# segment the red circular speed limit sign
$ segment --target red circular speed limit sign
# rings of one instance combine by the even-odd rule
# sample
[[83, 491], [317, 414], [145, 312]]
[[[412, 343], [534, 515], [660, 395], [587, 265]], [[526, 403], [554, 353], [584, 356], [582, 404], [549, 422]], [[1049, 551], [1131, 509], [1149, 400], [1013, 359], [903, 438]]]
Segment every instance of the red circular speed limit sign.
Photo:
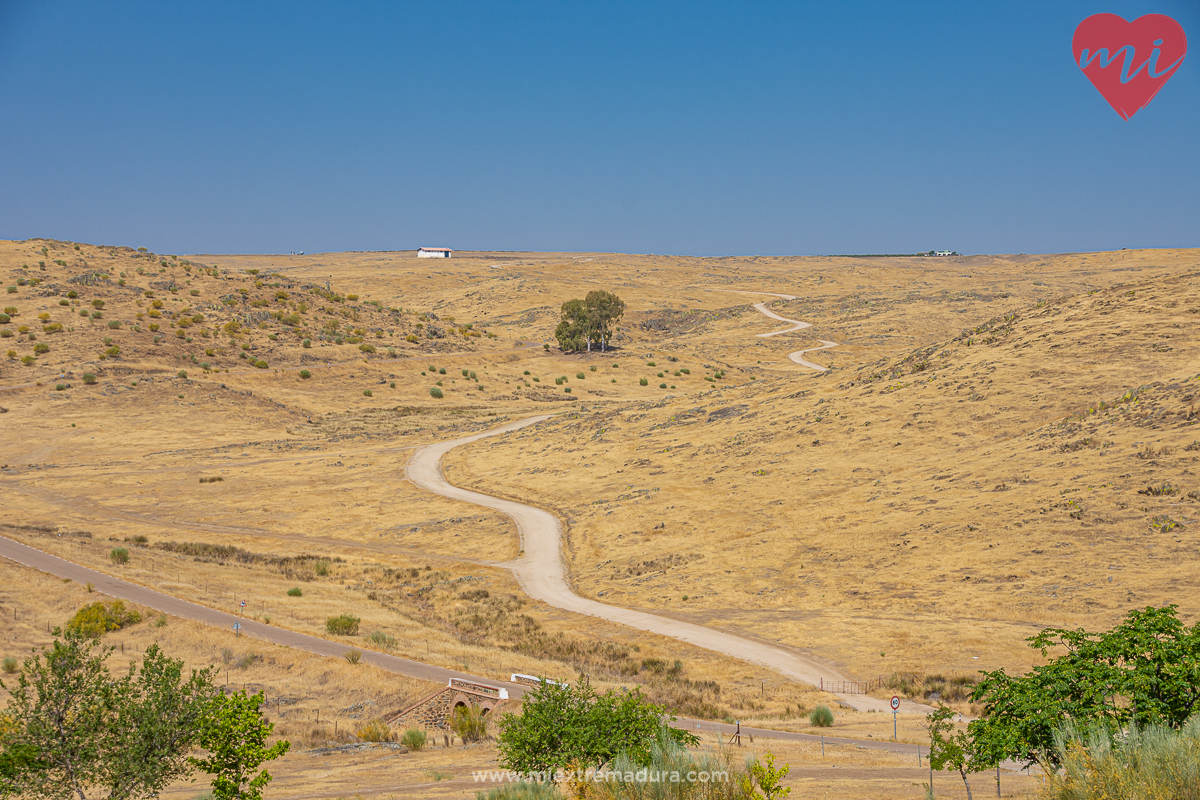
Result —
[[900, 700], [898, 696], [893, 696], [891, 699], [890, 704], [893, 711], [898, 710], [900, 704]]

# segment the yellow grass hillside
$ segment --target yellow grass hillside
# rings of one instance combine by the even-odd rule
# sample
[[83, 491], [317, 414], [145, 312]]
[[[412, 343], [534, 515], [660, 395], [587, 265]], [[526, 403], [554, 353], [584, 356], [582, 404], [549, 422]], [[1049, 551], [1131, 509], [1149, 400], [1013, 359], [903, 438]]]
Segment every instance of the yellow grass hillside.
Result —
[[[642, 682], [690, 713], [798, 722], [819, 695], [743, 662], [529, 602], [502, 564], [520, 553], [519, 532], [506, 516], [423, 491], [404, 479], [413, 448], [542, 413], [551, 420], [451, 452], [444, 465], [451, 482], [550, 509], [565, 525], [564, 554], [580, 594], [778, 643], [862, 678], [1026, 668], [1032, 661], [1022, 639], [1044, 625], [1106, 626], [1131, 606], [1174, 601], [1193, 617], [1196, 499], [1197, 252], [1187, 250], [956, 258], [693, 258], [611, 254], [469, 253], [433, 265], [405, 252], [288, 256], [161, 255], [130, 248], [34, 240], [0, 244], [4, 307], [0, 394], [5, 443], [0, 472], [7, 535], [108, 571], [111, 540], [136, 547], [128, 571], [136, 580], [222, 608], [230, 577], [278, 623], [320, 634], [322, 616], [352, 612], [395, 639], [398, 653], [500, 677], [521, 665], [562, 676], [590, 669], [604, 682]], [[595, 288], [615, 291], [629, 305], [608, 353], [562, 354], [552, 343], [560, 304]], [[312, 614], [289, 615], [281, 599], [315, 558], [336, 565], [329, 576], [313, 576]], [[415, 594], [433, 572], [439, 581], [484, 580], [485, 599], [442, 588]], [[777, 336], [759, 336], [788, 326], [755, 310], [757, 302], [812, 327]], [[818, 373], [786, 358], [821, 341], [837, 344], [808, 356], [830, 370]], [[252, 560], [198, 558], [202, 547], [237, 548]], [[659, 680], [677, 657], [689, 685]], [[599, 650], [581, 650], [585, 629]]]

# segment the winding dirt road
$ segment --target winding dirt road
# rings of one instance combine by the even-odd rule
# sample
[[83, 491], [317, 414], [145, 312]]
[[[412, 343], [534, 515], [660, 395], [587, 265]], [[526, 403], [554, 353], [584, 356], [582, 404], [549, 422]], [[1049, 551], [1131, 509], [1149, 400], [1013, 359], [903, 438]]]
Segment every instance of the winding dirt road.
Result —
[[[570, 586], [566, 565], [561, 552], [561, 525], [554, 515], [542, 509], [456, 487], [447, 481], [441, 469], [441, 459], [452, 449], [487, 437], [505, 434], [547, 420], [551, 415], [540, 415], [516, 421], [488, 431], [424, 446], [415, 452], [407, 467], [408, 478], [417, 486], [439, 495], [482, 506], [508, 515], [516, 522], [524, 552], [522, 557], [499, 565], [512, 571], [524, 591], [531, 597], [563, 610], [603, 619], [637, 629], [673, 638], [710, 650], [767, 667], [789, 678], [813, 685], [826, 681], [844, 681], [849, 679], [835, 669], [773, 646], [729, 633], [640, 611], [610, 605], [578, 596]], [[845, 704], [859, 710], [890, 711], [886, 701], [864, 695], [838, 695]], [[903, 712], [927, 714], [931, 708], [906, 701], [900, 706]]]
[[[786, 323], [790, 323], [792, 327], [776, 331], [755, 335], [759, 338], [766, 338], [778, 335], [789, 333], [811, 327], [812, 323], [782, 317], [769, 309], [766, 302], [760, 302], [752, 305], [756, 310], [768, 317]], [[818, 347], [805, 349], [789, 353], [787, 357], [792, 361], [803, 366], [822, 372], [828, 371], [827, 367], [805, 359], [803, 355], [807, 353], [838, 346], [836, 342], [817, 339], [822, 344]], [[756, 295], [768, 295], [787, 300], [795, 300], [795, 296], [785, 294], [723, 289], [717, 289], [725, 292]]]

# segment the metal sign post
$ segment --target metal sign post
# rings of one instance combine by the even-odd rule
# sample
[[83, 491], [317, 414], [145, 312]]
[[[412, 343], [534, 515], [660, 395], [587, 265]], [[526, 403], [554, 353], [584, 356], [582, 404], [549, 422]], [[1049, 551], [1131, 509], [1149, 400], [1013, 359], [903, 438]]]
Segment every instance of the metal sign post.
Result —
[[899, 696], [892, 696], [890, 703], [893, 715], [894, 729], [893, 741], [897, 741], [897, 714], [900, 703]]
[[240, 637], [240, 630], [241, 626], [239, 622], [235, 622], [233, 626], [233, 630], [235, 631], [235, 637]]

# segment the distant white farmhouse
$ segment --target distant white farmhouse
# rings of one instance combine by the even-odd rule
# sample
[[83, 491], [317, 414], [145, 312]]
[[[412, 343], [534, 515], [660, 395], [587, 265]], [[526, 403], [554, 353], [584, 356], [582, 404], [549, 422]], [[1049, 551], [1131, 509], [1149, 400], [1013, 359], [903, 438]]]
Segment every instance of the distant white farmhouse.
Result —
[[448, 248], [430, 248], [422, 247], [417, 250], [417, 258], [450, 258], [452, 254], [452, 250]]
[[955, 251], [939, 250], [933, 252], [933, 256], [944, 257], [958, 255]]

